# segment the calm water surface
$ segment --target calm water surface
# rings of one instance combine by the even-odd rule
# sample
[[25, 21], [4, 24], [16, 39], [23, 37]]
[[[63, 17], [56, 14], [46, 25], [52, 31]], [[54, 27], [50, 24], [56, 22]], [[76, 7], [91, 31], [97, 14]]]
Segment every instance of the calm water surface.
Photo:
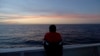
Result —
[[[24, 47], [31, 47], [42, 46], [42, 41], [45, 33], [49, 31], [48, 30], [49, 25], [0, 25], [0, 48], [9, 48]], [[64, 44], [64, 45], [71, 44], [81, 44], [92, 43], [96, 43], [100, 42], [100, 24], [60, 24], [62, 25], [57, 25], [57, 32], [60, 32], [62, 36]]]

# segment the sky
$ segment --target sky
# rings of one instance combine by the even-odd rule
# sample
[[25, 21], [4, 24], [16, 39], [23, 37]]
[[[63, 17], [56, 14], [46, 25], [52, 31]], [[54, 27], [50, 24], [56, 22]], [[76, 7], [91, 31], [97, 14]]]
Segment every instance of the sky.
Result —
[[0, 24], [100, 24], [100, 0], [0, 0]]

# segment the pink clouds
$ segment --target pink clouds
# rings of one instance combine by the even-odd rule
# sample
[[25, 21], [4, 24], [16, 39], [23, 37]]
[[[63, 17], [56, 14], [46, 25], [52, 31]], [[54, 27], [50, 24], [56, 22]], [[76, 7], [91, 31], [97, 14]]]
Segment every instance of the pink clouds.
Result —
[[[34, 18], [65, 18], [66, 19], [66, 18], [90, 18], [91, 19], [91, 18], [94, 18], [95, 19], [95, 18], [99, 18], [100, 19], [100, 15], [97, 14], [97, 15], [96, 14], [49, 14], [49, 15], [27, 15], [27, 16], [26, 15], [17, 15], [16, 13], [15, 15], [7, 15], [8, 14], [4, 15], [4, 14], [0, 14], [0, 16], [2, 16], [8, 19], [16, 19], [17, 18], [17, 19], [20, 19], [20, 18], [33, 18], [34, 19]], [[1, 18], [2, 18], [2, 17]]]
[[5, 23], [9, 24], [7, 23], [12, 24], [43, 24], [41, 23], [46, 24], [54, 23], [55, 25], [55, 23], [58, 24], [76, 24], [79, 23], [77, 24], [84, 23], [100, 23], [100, 15], [92, 14], [55, 14], [41, 15], [19, 15], [15, 14], [11, 15], [12, 14], [7, 15], [6, 13], [6, 15], [2, 14], [3, 15], [0, 14], [1, 17], [0, 18], [1, 18], [0, 21], [1, 22]]

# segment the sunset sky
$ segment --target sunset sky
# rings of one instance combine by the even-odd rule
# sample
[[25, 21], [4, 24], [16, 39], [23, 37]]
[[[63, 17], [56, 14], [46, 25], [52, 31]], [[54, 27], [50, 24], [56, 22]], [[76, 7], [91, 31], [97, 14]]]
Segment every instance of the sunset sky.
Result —
[[0, 24], [100, 24], [100, 0], [0, 0]]

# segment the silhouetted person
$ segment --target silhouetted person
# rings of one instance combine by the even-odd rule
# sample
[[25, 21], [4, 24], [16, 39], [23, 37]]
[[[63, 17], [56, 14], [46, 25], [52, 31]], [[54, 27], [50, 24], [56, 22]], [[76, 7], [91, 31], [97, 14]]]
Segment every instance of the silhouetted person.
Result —
[[62, 56], [62, 48], [63, 50], [62, 43], [62, 39], [60, 33], [57, 33], [56, 30], [56, 26], [54, 25], [50, 25], [49, 30], [49, 32], [45, 34], [44, 39], [44, 47], [46, 55], [47, 56]]

